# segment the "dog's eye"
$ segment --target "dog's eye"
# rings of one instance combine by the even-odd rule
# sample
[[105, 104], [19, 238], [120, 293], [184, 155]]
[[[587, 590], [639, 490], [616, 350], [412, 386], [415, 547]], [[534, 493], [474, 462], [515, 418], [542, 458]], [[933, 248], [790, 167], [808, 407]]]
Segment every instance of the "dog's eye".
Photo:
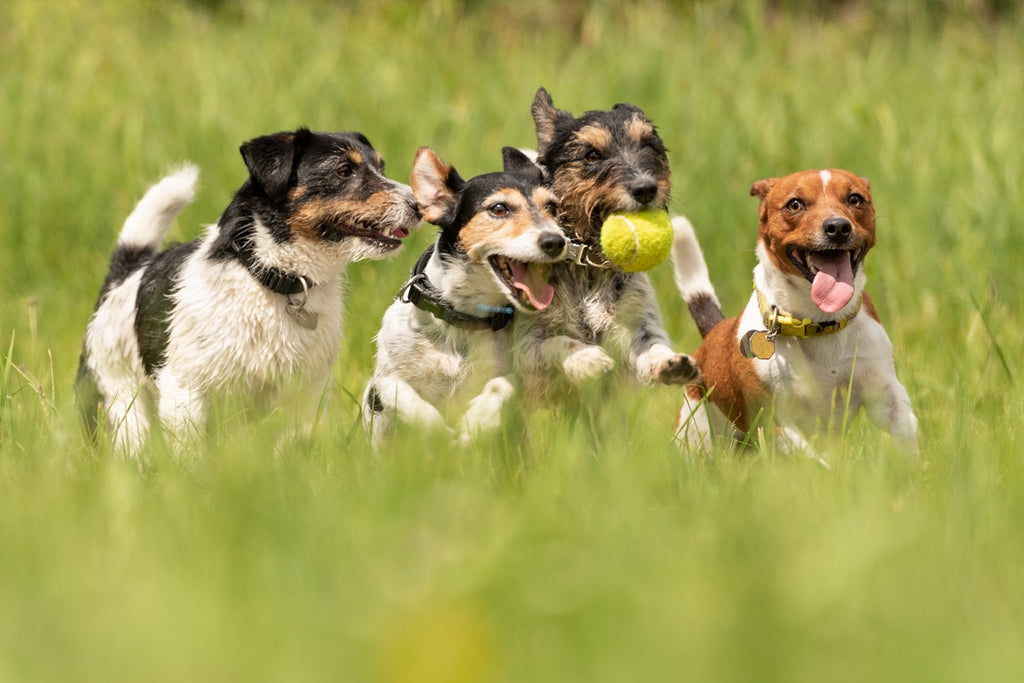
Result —
[[556, 201], [550, 201], [545, 204], [545, 209], [548, 214], [552, 216], [557, 216], [558, 212], [558, 205]]
[[337, 168], [337, 172], [341, 177], [346, 178], [351, 177], [354, 173], [355, 170], [353, 165], [347, 162], [342, 164]]
[[503, 203], [497, 203], [488, 207], [488, 212], [492, 215], [496, 217], [503, 217], [507, 215], [510, 211], [507, 205]]
[[858, 193], [851, 193], [848, 200], [849, 205], [855, 208], [859, 208], [863, 206], [865, 202], [865, 198]]
[[792, 198], [786, 203], [785, 207], [789, 212], [795, 213], [801, 211], [805, 206], [804, 202], [798, 198]]
[[603, 157], [601, 153], [597, 150], [592, 148], [587, 151], [584, 157], [585, 160], [590, 163], [594, 163], [600, 161]]

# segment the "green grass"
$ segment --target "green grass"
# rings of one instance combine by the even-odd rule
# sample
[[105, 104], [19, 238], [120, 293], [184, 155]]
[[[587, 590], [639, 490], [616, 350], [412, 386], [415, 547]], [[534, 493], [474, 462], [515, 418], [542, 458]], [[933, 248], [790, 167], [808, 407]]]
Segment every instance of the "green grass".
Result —
[[[1024, 340], [1021, 228], [1024, 223], [1024, 23], [1012, 8], [987, 20], [957, 4], [867, 3], [827, 13], [818, 2], [767, 11], [760, 2], [708, 3], [494, 3], [170, 2], [160, 7], [100, 0], [51, 4], [14, 0], [0, 6], [0, 614], [0, 681], [223, 680], [462, 681], [1019, 681], [1024, 674], [1024, 398], [1019, 387]], [[388, 451], [372, 455], [358, 426], [357, 397], [370, 374], [377, 322], [432, 230], [423, 229], [393, 262], [352, 267], [346, 338], [336, 368], [333, 400], [308, 444], [282, 448], [283, 416], [254, 417], [232, 404], [219, 405], [210, 442], [196, 461], [177, 462], [157, 443], [145, 472], [89, 445], [78, 422], [71, 391], [82, 336], [120, 223], [149, 183], [186, 158], [203, 168], [200, 196], [179, 218], [173, 237], [188, 240], [217, 216], [245, 175], [236, 147], [251, 136], [299, 126], [363, 130], [385, 156], [391, 176], [406, 179], [415, 148], [429, 144], [467, 176], [497, 168], [502, 144], [533, 144], [529, 102], [539, 84], [551, 90], [557, 105], [577, 112], [628, 100], [647, 109], [672, 151], [675, 209], [692, 217], [725, 307], [736, 311], [749, 293], [756, 205], [747, 193], [754, 180], [810, 167], [844, 166], [870, 178], [879, 217], [879, 246], [868, 261], [869, 287], [893, 340], [900, 371], [922, 423], [922, 455], [914, 462], [895, 453], [888, 438], [859, 418], [844, 442], [820, 442], [833, 468], [768, 452], [701, 460], [680, 454], [668, 441], [679, 390], [610, 385], [600, 418], [588, 413], [566, 422], [540, 412], [526, 426], [459, 452], [434, 435], [400, 434]], [[652, 273], [669, 332], [682, 349], [694, 348], [698, 338], [664, 265]]]

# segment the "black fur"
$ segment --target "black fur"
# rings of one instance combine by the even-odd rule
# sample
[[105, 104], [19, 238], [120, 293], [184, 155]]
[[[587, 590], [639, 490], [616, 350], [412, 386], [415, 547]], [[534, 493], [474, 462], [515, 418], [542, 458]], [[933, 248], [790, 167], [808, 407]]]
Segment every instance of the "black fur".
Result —
[[[221, 231], [209, 257], [214, 260], [236, 258], [238, 253], [229, 246], [233, 241], [245, 248], [251, 243], [254, 217], [258, 217], [276, 242], [285, 243], [295, 239], [288, 218], [309, 203], [340, 197], [362, 202], [384, 188], [384, 182], [375, 172], [384, 173], [384, 162], [365, 136], [357, 132], [334, 133], [315, 133], [303, 128], [292, 133], [279, 133], [256, 138], [241, 145], [240, 150], [250, 174], [220, 218]], [[319, 236], [328, 241], [341, 241], [349, 236], [339, 218], [335, 221], [325, 219], [317, 226]], [[301, 194], [291, 196], [295, 188], [301, 188]]]
[[122, 282], [138, 269], [142, 267], [157, 253], [155, 248], [148, 247], [132, 247], [118, 245], [111, 256], [109, 270], [100, 291], [100, 301], [109, 290]]
[[173, 296], [175, 292], [179, 273], [183, 263], [199, 246], [198, 241], [173, 246], [162, 253], [151, 262], [142, 276], [137, 296], [136, 311], [134, 327], [141, 357], [146, 374], [150, 376], [165, 362], [169, 331], [170, 314], [173, 308]]
[[510, 188], [520, 191], [527, 198], [544, 181], [541, 169], [515, 147], [504, 147], [503, 152], [504, 171], [488, 173], [473, 177], [470, 181], [464, 181], [453, 166], [449, 173], [448, 186], [458, 198], [457, 203], [449, 214], [436, 223], [441, 230], [437, 246], [440, 253], [454, 253], [458, 248], [458, 233], [480, 210], [480, 204], [486, 197], [503, 188]]

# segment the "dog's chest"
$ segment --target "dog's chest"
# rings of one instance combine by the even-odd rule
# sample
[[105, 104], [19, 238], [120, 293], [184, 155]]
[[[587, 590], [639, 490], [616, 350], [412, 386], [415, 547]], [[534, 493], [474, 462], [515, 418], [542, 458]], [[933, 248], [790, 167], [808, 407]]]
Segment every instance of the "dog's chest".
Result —
[[606, 332], [614, 325], [623, 305], [630, 303], [623, 297], [627, 289], [626, 282], [612, 271], [593, 271], [574, 265], [560, 267], [555, 280], [555, 304], [538, 315], [538, 319], [550, 333], [567, 333], [575, 338], [592, 343], [599, 343]]
[[167, 368], [214, 385], [230, 383], [239, 380], [248, 385], [257, 385], [299, 373], [321, 374], [328, 371], [339, 347], [341, 335], [341, 302], [339, 281], [310, 289], [303, 309], [317, 320], [314, 328], [302, 323], [288, 311], [288, 298], [261, 287], [247, 272], [232, 264], [221, 267], [222, 271], [212, 284], [208, 278], [184, 278], [177, 294], [168, 343]]

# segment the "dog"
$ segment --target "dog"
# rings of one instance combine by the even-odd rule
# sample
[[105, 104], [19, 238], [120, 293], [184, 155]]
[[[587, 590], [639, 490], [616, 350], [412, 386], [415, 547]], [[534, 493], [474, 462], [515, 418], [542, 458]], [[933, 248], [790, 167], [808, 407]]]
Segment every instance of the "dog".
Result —
[[868, 180], [843, 169], [806, 171], [755, 182], [750, 193], [760, 199], [754, 290], [741, 316], [724, 319], [691, 224], [683, 217], [673, 218], [675, 237], [673, 248], [677, 285], [704, 339], [694, 355], [704, 379], [687, 387], [674, 431], [679, 441], [710, 452], [713, 423], [726, 422], [736, 439], [743, 439], [774, 406], [776, 443], [781, 451], [814, 453], [803, 435], [809, 427], [833, 428], [845, 409], [851, 419], [863, 405], [871, 420], [892, 434], [895, 442], [907, 452], [917, 453], [917, 421], [907, 392], [896, 376], [892, 345], [865, 290], [864, 258], [876, 242], [875, 213]]
[[325, 394], [341, 337], [342, 289], [345, 266], [352, 261], [383, 258], [393, 253], [419, 220], [411, 188], [384, 177], [384, 160], [361, 133], [317, 133], [302, 129], [254, 138], [239, 147], [249, 175], [219, 219], [202, 238], [158, 252], [174, 216], [193, 199], [198, 170], [185, 165], [150, 188], [124, 223], [94, 312], [86, 330], [76, 387], [80, 403], [92, 430], [105, 415], [116, 447], [137, 456], [151, 427], [144, 394], [151, 393], [159, 423], [180, 441], [203, 427], [209, 401], [219, 391], [235, 388], [250, 393], [261, 392], [288, 378], [298, 380], [307, 417]]
[[516, 325], [518, 370], [527, 378], [526, 394], [539, 395], [568, 391], [612, 369], [615, 362], [603, 347], [609, 343], [620, 346], [634, 376], [644, 383], [684, 384], [695, 378], [698, 370], [688, 355], [676, 353], [664, 329], [655, 295], [646, 272], [625, 272], [612, 266], [600, 251], [600, 228], [611, 213], [667, 208], [671, 186], [667, 150], [656, 129], [640, 108], [629, 104], [617, 104], [609, 111], [589, 111], [578, 117], [556, 108], [547, 90], [539, 88], [531, 106], [537, 134], [537, 162], [547, 174], [549, 184], [559, 201], [559, 221], [570, 236], [569, 260], [553, 267], [552, 280], [556, 292], [553, 305]]
[[420, 148], [414, 160], [410, 183], [423, 218], [440, 228], [438, 239], [420, 256], [411, 277], [385, 313], [377, 341], [376, 370], [363, 396], [364, 422], [375, 446], [400, 422], [433, 429], [448, 429], [442, 411], [458, 391], [468, 388], [475, 394], [462, 418], [458, 438], [461, 443], [500, 425], [503, 408], [515, 394], [517, 382], [510, 369], [510, 323], [518, 324], [522, 315], [550, 308], [556, 292], [548, 280], [551, 264], [563, 260], [568, 241], [557, 223], [557, 199], [545, 183], [541, 170], [523, 152], [511, 147], [503, 148], [504, 170], [463, 180], [454, 168], [443, 163], [429, 147]]

